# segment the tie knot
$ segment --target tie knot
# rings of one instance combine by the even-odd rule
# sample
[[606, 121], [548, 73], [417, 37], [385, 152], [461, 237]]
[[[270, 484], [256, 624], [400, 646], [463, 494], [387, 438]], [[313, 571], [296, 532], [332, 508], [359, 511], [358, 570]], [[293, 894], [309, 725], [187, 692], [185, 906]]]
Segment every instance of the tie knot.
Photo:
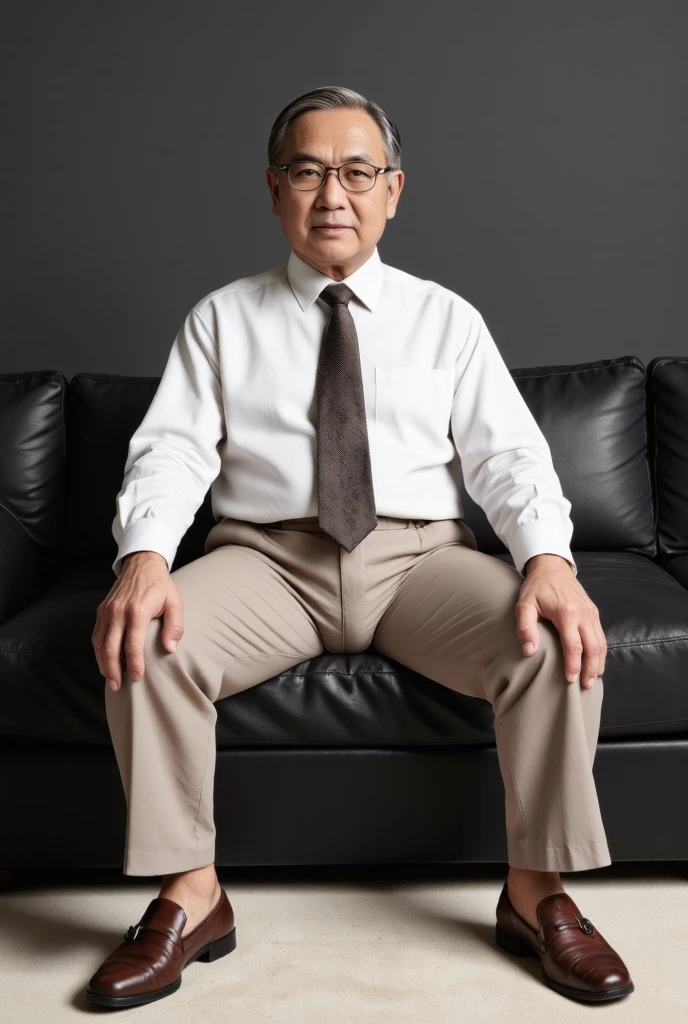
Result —
[[320, 293], [320, 296], [331, 308], [340, 303], [348, 306], [348, 304], [353, 295], [353, 291], [347, 286], [341, 283], [328, 286]]

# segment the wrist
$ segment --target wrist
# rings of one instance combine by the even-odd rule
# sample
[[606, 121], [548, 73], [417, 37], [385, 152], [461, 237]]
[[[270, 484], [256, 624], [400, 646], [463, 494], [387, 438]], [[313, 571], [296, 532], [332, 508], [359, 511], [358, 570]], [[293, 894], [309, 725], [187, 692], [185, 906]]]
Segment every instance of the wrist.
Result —
[[544, 570], [549, 571], [564, 566], [573, 574], [575, 574], [569, 561], [562, 556], [551, 553], [543, 553], [531, 557], [526, 562], [524, 566], [524, 572], [527, 578], [535, 570]]
[[131, 552], [125, 556], [122, 561], [122, 567], [126, 566], [130, 562], [142, 562], [148, 560], [160, 560], [167, 566], [166, 558], [158, 552], [150, 550], [138, 550], [140, 551]]

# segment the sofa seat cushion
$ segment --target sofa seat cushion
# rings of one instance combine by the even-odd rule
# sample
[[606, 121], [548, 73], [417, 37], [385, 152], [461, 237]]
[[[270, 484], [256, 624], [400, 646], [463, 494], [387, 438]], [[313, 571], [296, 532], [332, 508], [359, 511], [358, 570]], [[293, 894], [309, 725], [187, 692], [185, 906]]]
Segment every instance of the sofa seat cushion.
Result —
[[[463, 695], [418, 674], [371, 649], [359, 655], [324, 653], [217, 704], [217, 746], [337, 746], [363, 747], [494, 743], [492, 708], [488, 701]], [[114, 581], [109, 561], [100, 560], [68, 569], [37, 600], [0, 626], [0, 675], [3, 699], [0, 705], [0, 736], [103, 746], [111, 745], [104, 704], [104, 679], [99, 673], [91, 640], [98, 606]], [[600, 739], [662, 734], [675, 736], [688, 734], [688, 688], [684, 682], [687, 650], [688, 590], [646, 556], [625, 553], [575, 552], [580, 581], [599, 608], [608, 646]]]
[[[579, 572], [578, 579], [598, 609], [608, 648], [604, 677], [605, 688], [601, 720], [600, 739], [620, 736], [641, 737], [652, 735], [688, 735], [688, 686], [686, 682], [686, 665], [688, 661], [688, 589], [649, 557], [623, 552], [574, 552]], [[510, 556], [496, 556], [512, 563]]]

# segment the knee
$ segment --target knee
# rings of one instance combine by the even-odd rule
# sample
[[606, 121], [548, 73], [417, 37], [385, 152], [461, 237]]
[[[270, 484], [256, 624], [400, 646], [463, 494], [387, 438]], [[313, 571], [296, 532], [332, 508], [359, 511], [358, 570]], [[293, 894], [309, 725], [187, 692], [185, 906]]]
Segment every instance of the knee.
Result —
[[186, 634], [175, 650], [171, 651], [163, 642], [163, 633], [164, 623], [161, 616], [150, 622], [143, 647], [144, 675], [152, 683], [159, 679], [161, 686], [169, 686], [172, 681], [177, 685], [190, 691], [194, 699], [198, 690], [209, 700], [215, 701], [220, 684], [214, 675], [206, 671], [208, 667], [208, 657], [202, 654], [191, 635]]
[[[163, 622], [161, 618], [154, 618], [149, 622], [136, 662], [139, 669], [143, 668], [143, 678], [155, 678], [157, 667], [162, 664], [163, 660], [172, 656], [163, 644], [162, 638]], [[130, 666], [128, 659], [126, 667], [128, 673]]]

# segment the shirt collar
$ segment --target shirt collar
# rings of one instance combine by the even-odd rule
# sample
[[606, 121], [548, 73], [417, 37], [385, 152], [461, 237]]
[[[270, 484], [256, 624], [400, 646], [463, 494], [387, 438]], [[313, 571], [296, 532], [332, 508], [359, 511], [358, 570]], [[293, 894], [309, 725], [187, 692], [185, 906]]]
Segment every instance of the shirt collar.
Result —
[[346, 284], [358, 299], [366, 305], [370, 310], [374, 311], [381, 287], [384, 274], [384, 267], [376, 247], [368, 260], [341, 282], [337, 282], [301, 259], [292, 249], [287, 265], [287, 274], [290, 286], [302, 309], [307, 310], [317, 298], [324, 287], [337, 283]]

